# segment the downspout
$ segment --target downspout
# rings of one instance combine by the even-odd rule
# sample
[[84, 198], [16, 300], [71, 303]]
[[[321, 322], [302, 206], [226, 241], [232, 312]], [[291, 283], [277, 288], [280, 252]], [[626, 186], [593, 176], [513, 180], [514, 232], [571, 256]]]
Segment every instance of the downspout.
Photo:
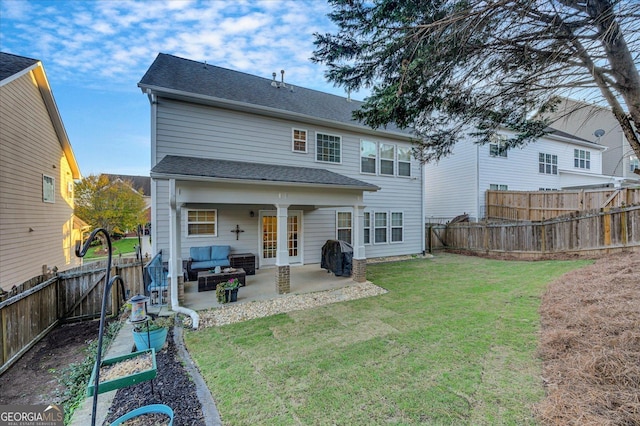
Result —
[[[157, 96], [151, 92], [148, 88], [146, 92], [150, 103], [150, 136], [151, 140], [150, 161], [151, 169], [157, 164], [156, 158], [157, 134], [156, 128], [157, 124]], [[151, 240], [152, 248], [151, 246], [152, 253], [158, 253], [157, 244], [158, 239], [157, 234], [157, 227], [154, 225], [158, 223], [156, 215], [158, 210], [157, 207], [157, 182], [153, 179], [151, 179], [151, 193], [150, 195], [152, 200], [151, 217], [151, 222], [153, 226], [151, 228]]]
[[171, 287], [171, 309], [176, 312], [191, 316], [193, 329], [197, 329], [199, 325], [199, 316], [196, 311], [180, 306], [178, 298], [178, 275], [177, 271], [179, 270], [178, 265], [180, 261], [177, 251], [177, 234], [177, 213], [176, 198], [175, 179], [169, 179], [169, 186], [170, 220], [169, 219], [170, 235], [170, 265], [169, 272]]
[[423, 164], [421, 164], [421, 226], [421, 238], [422, 254], [425, 255], [426, 253], [426, 243], [425, 220], [425, 216], [426, 208], [425, 204], [426, 200], [426, 187], [427, 183], [426, 176], [426, 166]]

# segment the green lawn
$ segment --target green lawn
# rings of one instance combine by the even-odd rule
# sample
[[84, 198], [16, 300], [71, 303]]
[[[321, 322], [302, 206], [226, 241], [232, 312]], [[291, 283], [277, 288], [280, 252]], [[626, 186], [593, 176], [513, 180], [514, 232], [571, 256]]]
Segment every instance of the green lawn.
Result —
[[[138, 245], [138, 237], [133, 237], [131, 238], [122, 238], [118, 240], [112, 240], [112, 251], [114, 256], [121, 254], [135, 253], [135, 246]], [[104, 249], [102, 246], [96, 246], [89, 249], [83, 259], [91, 259], [98, 258], [107, 256], [106, 254], [101, 252], [96, 253], [96, 251]]]
[[443, 254], [432, 259], [368, 265], [368, 280], [389, 290], [389, 294], [230, 325], [185, 333], [187, 345], [211, 390], [225, 425], [369, 425], [373, 424], [430, 425], [518, 425], [535, 424], [530, 407], [544, 396], [536, 352], [540, 297], [548, 283], [569, 270], [587, 265], [589, 261], [510, 262]]

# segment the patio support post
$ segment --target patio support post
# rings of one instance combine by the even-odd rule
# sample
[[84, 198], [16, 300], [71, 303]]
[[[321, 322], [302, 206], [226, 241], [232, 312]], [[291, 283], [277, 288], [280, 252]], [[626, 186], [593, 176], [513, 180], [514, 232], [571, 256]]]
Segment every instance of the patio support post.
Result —
[[277, 212], [277, 243], [276, 266], [276, 290], [278, 294], [290, 293], [290, 269], [289, 260], [288, 237], [288, 205], [275, 204]]
[[364, 206], [356, 205], [354, 207], [353, 222], [353, 237], [354, 241], [353, 248], [352, 273], [352, 279], [357, 282], [366, 282], [366, 258], [364, 240]]

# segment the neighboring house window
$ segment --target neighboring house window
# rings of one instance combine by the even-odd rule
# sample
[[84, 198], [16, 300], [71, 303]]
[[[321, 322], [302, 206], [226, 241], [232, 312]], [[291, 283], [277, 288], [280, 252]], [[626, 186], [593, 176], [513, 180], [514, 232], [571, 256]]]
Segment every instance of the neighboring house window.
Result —
[[187, 235], [206, 235], [217, 236], [217, 210], [188, 210], [187, 217]]
[[307, 134], [306, 130], [297, 129], [293, 128], [292, 131], [292, 150], [296, 152], [307, 153]]
[[391, 212], [391, 242], [402, 242], [403, 240], [404, 229], [403, 224], [403, 212]]
[[395, 175], [395, 166], [394, 168], [395, 160], [395, 145], [382, 143], [380, 146], [380, 175]]
[[633, 155], [631, 156], [630, 157], [630, 171], [634, 173], [635, 169], [640, 169], [640, 161], [637, 156]]
[[539, 153], [539, 173], [558, 175], [558, 159], [557, 155], [547, 154], [543, 153]]
[[496, 184], [490, 184], [490, 190], [508, 190], [508, 185]]
[[370, 244], [371, 242], [371, 213], [369, 212], [364, 212], [363, 222], [364, 222], [363, 226], [364, 238], [364, 244]]
[[55, 179], [49, 176], [43, 175], [43, 202], [55, 203]]
[[388, 227], [387, 212], [374, 212], [374, 243], [387, 243], [387, 225]]
[[407, 177], [411, 176], [411, 149], [407, 147], [398, 147], [398, 175]]
[[371, 141], [361, 140], [360, 148], [361, 166], [361, 173], [369, 173], [376, 174], [377, 151], [377, 147], [376, 143]]
[[316, 138], [316, 160], [322, 162], [341, 163], [341, 140], [340, 136], [329, 135], [327, 134], [317, 133]]
[[590, 169], [590, 152], [585, 150], [578, 149], [574, 149], [574, 167], [582, 169]]
[[506, 137], [502, 135], [495, 135], [491, 138], [490, 149], [490, 155], [496, 157], [502, 157], [507, 158], [507, 152], [508, 150], [506, 146]]
[[351, 244], [352, 228], [352, 212], [337, 212], [337, 230], [336, 232], [338, 240], [341, 240]]

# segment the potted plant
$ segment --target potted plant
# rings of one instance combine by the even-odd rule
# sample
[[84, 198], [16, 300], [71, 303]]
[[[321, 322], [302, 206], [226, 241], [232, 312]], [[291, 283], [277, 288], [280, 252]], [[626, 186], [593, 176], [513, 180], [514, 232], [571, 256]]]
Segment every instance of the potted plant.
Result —
[[224, 303], [233, 302], [237, 301], [237, 295], [240, 284], [239, 280], [236, 277], [225, 282], [218, 284], [216, 288], [216, 295], [218, 303]]
[[170, 316], [168, 317], [159, 317], [135, 324], [132, 331], [135, 345], [138, 351], [145, 349], [154, 348], [157, 352], [161, 350], [166, 340], [168, 329], [174, 322], [174, 316]]

